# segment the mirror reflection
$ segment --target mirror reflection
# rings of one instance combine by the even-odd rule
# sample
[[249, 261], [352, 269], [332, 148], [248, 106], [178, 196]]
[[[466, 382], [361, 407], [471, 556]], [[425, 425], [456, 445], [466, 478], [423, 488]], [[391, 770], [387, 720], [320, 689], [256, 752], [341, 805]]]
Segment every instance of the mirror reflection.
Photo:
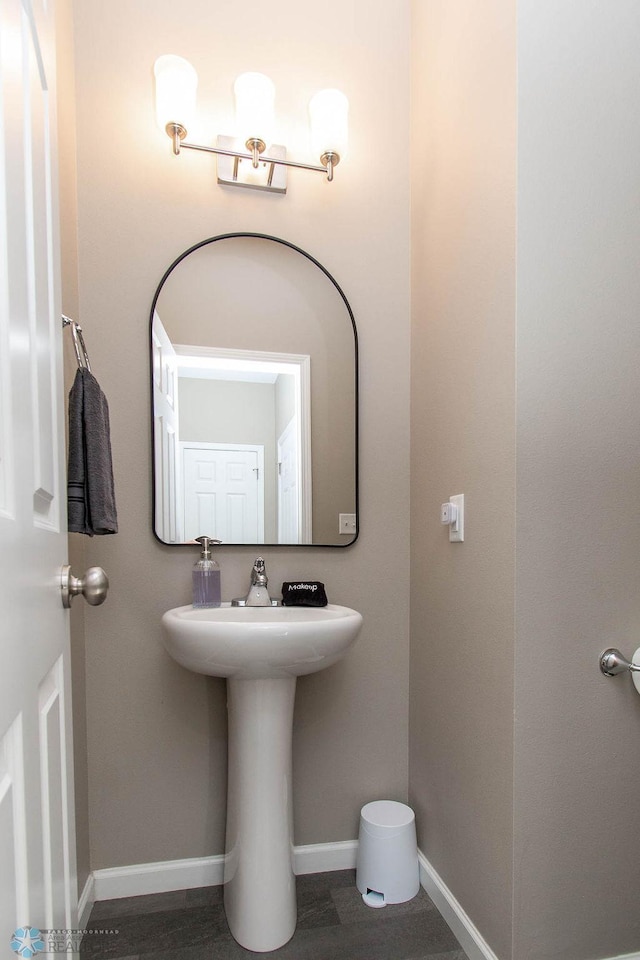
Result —
[[357, 528], [357, 340], [352, 311], [337, 283], [311, 255], [280, 239], [253, 234], [237, 234], [211, 238], [183, 253], [168, 270], [154, 297], [151, 320], [154, 462], [154, 531], [163, 543], [184, 543], [204, 534], [228, 543], [348, 545], [355, 539]]

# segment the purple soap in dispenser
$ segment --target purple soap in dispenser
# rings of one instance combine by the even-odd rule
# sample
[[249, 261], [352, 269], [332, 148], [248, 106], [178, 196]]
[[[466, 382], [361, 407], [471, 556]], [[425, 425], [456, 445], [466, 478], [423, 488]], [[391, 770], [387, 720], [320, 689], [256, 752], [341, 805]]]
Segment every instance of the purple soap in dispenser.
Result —
[[222, 542], [205, 536], [201, 536], [195, 539], [202, 545], [202, 551], [200, 559], [194, 565], [192, 575], [193, 597], [193, 608], [206, 608], [219, 607], [221, 603], [221, 577], [219, 564], [211, 556], [210, 545]]

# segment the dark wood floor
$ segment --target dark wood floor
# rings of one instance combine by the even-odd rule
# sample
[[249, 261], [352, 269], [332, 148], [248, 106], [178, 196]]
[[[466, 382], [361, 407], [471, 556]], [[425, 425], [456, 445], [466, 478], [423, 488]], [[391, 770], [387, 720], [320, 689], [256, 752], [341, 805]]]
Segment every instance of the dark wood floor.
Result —
[[[467, 960], [466, 955], [423, 889], [410, 902], [374, 909], [365, 905], [355, 885], [355, 870], [333, 872], [297, 877], [298, 923], [294, 937], [284, 946], [263, 956], [277, 960]], [[94, 906], [86, 929], [106, 932], [85, 935], [81, 949], [81, 960], [237, 960], [260, 956], [239, 946], [231, 936], [224, 913], [221, 886], [217, 886], [100, 902]]]

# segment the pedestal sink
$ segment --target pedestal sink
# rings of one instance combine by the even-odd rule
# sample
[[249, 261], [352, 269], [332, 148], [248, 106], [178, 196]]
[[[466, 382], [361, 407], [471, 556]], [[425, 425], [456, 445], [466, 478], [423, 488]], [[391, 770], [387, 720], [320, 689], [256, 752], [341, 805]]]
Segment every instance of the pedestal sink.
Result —
[[343, 657], [360, 632], [362, 616], [350, 608], [331, 604], [322, 608], [284, 607], [233, 607], [225, 603], [220, 608], [198, 609], [188, 606], [171, 609], [161, 619], [166, 650], [181, 665], [198, 673], [227, 678], [229, 727], [228, 797], [224, 889], [225, 910], [233, 937], [245, 948], [261, 953], [278, 948], [289, 940], [296, 927], [296, 902], [293, 864], [291, 739], [296, 677], [324, 669]]

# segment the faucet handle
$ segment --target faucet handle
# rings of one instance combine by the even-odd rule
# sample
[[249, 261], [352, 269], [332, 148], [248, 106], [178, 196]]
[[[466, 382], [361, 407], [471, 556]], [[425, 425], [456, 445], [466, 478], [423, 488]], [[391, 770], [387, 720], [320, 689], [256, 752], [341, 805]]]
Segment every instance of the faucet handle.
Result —
[[263, 557], [257, 557], [254, 563], [252, 573], [252, 584], [255, 585], [266, 586], [268, 582], [265, 570], [265, 562]]

